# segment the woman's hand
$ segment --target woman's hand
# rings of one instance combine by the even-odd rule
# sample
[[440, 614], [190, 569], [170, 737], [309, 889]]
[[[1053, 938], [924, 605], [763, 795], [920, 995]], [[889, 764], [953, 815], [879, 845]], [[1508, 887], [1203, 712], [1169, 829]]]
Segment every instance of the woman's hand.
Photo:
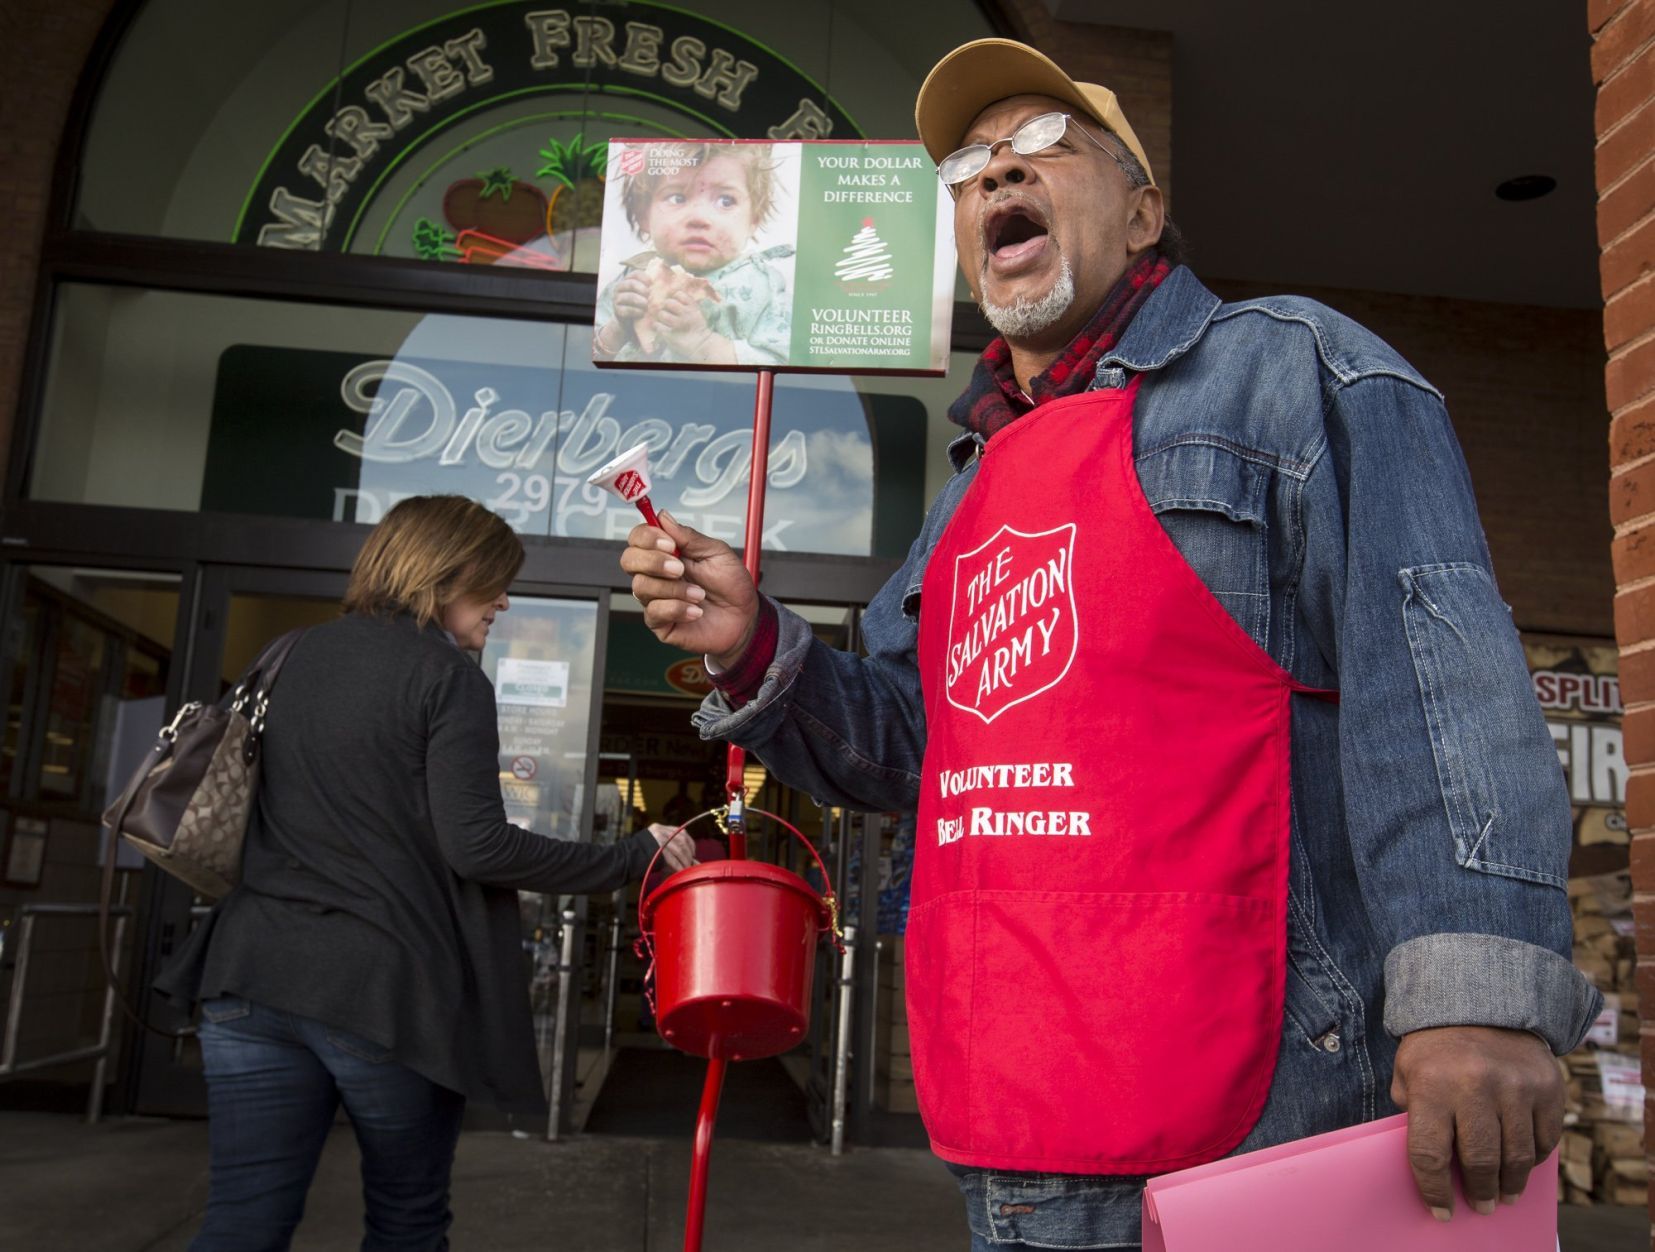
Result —
[[650, 823], [649, 830], [664, 850], [661, 854], [661, 859], [669, 868], [669, 873], [690, 867], [697, 863], [694, 853], [694, 838], [686, 831], [679, 831], [676, 827], [660, 823]]

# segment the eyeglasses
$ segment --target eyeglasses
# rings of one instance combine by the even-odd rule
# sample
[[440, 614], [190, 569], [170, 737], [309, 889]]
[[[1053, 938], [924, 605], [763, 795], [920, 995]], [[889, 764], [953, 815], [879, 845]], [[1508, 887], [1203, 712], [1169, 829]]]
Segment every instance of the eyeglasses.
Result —
[[[1002, 143], [1010, 143], [1014, 152], [1022, 156], [1029, 156], [1048, 149], [1062, 139], [1073, 117], [1069, 114], [1053, 112], [1034, 117], [1017, 128], [1011, 136], [985, 144], [974, 144], [959, 149], [942, 160], [938, 166], [938, 176], [943, 183], [953, 188], [980, 174], [990, 161], [995, 147]], [[1129, 177], [1133, 172], [1120, 156], [1077, 123], [1075, 128], [1108, 155]]]

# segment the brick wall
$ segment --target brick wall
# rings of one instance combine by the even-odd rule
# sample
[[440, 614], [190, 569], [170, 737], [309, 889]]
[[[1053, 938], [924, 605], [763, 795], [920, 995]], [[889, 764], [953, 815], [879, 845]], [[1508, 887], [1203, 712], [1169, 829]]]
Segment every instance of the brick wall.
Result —
[[[1604, 298], [1605, 392], [1610, 419], [1611, 516], [1614, 523], [1615, 625], [1620, 646], [1627, 758], [1632, 767], [1626, 815], [1633, 832], [1632, 860], [1645, 1087], [1655, 1089], [1655, 0], [1587, 0], [1588, 20], [1594, 39], [1592, 70], [1598, 86], [1596, 167], [1602, 290]], [[1645, 1132], [1655, 1120], [1655, 1103], [1646, 1102]]]
[[6, 0], [0, 7], [0, 150], [0, 214], [8, 224], [7, 247], [0, 250], [0, 470], [5, 465], [17, 403], [24, 348], [28, 336], [42, 240], [59, 140], [86, 58], [116, 0]]

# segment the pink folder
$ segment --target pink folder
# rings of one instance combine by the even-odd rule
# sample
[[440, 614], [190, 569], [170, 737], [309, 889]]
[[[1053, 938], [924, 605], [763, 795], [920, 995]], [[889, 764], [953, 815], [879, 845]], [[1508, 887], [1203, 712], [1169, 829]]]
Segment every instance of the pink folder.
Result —
[[1289, 1252], [1297, 1248], [1351, 1252], [1554, 1252], [1557, 1246], [1557, 1154], [1534, 1168], [1521, 1201], [1485, 1217], [1474, 1213], [1458, 1186], [1453, 1221], [1437, 1222], [1418, 1195], [1406, 1153], [1406, 1115], [1401, 1115], [1165, 1175], [1150, 1181], [1143, 1196], [1143, 1252]]

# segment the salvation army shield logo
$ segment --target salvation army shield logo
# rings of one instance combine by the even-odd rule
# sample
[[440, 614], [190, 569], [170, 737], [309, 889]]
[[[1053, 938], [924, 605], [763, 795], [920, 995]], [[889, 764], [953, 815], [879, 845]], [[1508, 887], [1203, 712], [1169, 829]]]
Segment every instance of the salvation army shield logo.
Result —
[[946, 653], [945, 692], [950, 704], [991, 724], [1004, 711], [1053, 689], [1066, 675], [1078, 649], [1078, 626], [1074, 604], [1072, 571], [1076, 524], [1069, 524], [1031, 535], [1003, 525], [986, 543], [955, 558], [953, 597]]

